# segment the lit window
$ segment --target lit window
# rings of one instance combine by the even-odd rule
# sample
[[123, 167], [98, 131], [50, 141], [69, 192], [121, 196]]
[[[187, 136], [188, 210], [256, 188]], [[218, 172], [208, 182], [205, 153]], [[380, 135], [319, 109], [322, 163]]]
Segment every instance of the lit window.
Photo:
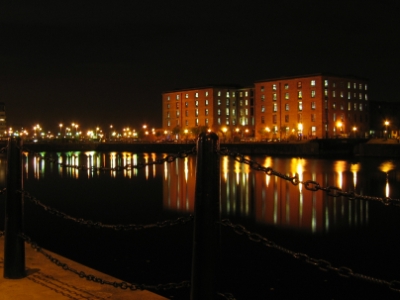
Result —
[[218, 116], [219, 115], [221, 115], [221, 110], [219, 108], [217, 111]]
[[230, 104], [230, 100], [228, 99], [226, 99], [226, 106], [229, 106]]
[[335, 109], [336, 109], [336, 103], [334, 103], [336, 102], [332, 103], [332, 108]]
[[167, 101], [170, 101], [170, 96], [167, 96]]
[[357, 109], [357, 103], [354, 103], [354, 107], [353, 105], [355, 112]]
[[189, 98], [189, 96], [186, 92], [185, 97], [185, 98]]
[[180, 96], [178, 95], [176, 95], [176, 100], [179, 100], [180, 98]]
[[362, 100], [362, 93], [359, 93], [359, 100]]
[[217, 101], [217, 105], [221, 105], [221, 100], [219, 98]]
[[287, 102], [285, 105], [285, 111], [289, 111], [289, 105]]
[[302, 91], [298, 91], [298, 99], [302, 99]]
[[316, 109], [316, 102], [314, 101], [312, 102], [311, 103], [311, 109], [314, 110]]
[[167, 112], [167, 118], [170, 118], [170, 112]]
[[167, 109], [170, 109], [170, 104], [167, 104]]
[[351, 82], [347, 82], [347, 88], [350, 89], [351, 87]]
[[329, 84], [328, 80], [324, 80], [324, 86], [327, 87], [329, 86]]
[[180, 115], [180, 111], [176, 111], [176, 117], [179, 117]]
[[195, 94], [195, 98], [198, 98], [199, 97], [199, 93], [197, 91]]
[[205, 94], [206, 97], [208, 97], [208, 91], [206, 91]]
[[336, 92], [334, 91], [332, 91], [332, 96], [335, 97], [336, 97]]
[[198, 116], [199, 114], [199, 109], [196, 108], [195, 111], [195, 115]]
[[240, 92], [239, 95], [239, 97], [243, 97], [243, 92]]
[[359, 110], [362, 111], [363, 111], [363, 106], [361, 102], [359, 105]]
[[234, 99], [235, 96], [235, 92], [232, 92], [232, 96]]
[[299, 101], [298, 104], [298, 110], [301, 111], [302, 111], [302, 107], [303, 109], [302, 105], [302, 101]]
[[208, 124], [209, 123], [209, 119], [207, 117], [205, 120], [205, 124]]
[[313, 99], [316, 95], [316, 92], [317, 91], [313, 90], [311, 92], [311, 96]]
[[287, 93], [289, 92], [285, 93], [285, 99], [288, 100], [289, 98], [289, 93]]
[[369, 95], [365, 94], [365, 100], [368, 100], [368, 96]]
[[312, 126], [311, 129], [312, 136], [315, 136], [316, 134], [316, 126]]
[[348, 102], [348, 111], [352, 110], [351, 109], [351, 102]]
[[232, 125], [236, 125], [236, 119], [232, 119]]
[[261, 112], [265, 112], [265, 106], [263, 104], [261, 107]]
[[362, 90], [363, 88], [361, 82], [359, 85], [359, 89]]
[[171, 125], [170, 120], [167, 121], [167, 126], [170, 127]]
[[247, 107], [245, 110], [245, 115], [247, 116], [249, 113]]
[[273, 106], [273, 111], [276, 112], [278, 111], [278, 107], [277, 103], [274, 103]]
[[248, 99], [245, 99], [245, 106], [248, 106]]
[[207, 116], [209, 112], [209, 110], [207, 109], [205, 109], [205, 115]]
[[217, 118], [217, 121], [218, 125], [221, 125], [221, 118]]
[[297, 86], [297, 88], [302, 88], [302, 82], [300, 81], [298, 81]]
[[342, 104], [340, 104], [340, 110], [344, 110], [344, 105]]
[[277, 90], [277, 85], [275, 84], [272, 85], [272, 90], [275, 91]]
[[365, 85], [365, 91], [369, 90], [368, 89], [368, 87], [366, 83]]
[[248, 91], [245, 91], [245, 97], [249, 96], [248, 95]]
[[335, 123], [336, 119], [336, 113], [333, 113], [333, 120]]
[[273, 93], [273, 100], [276, 101], [277, 99], [277, 94], [275, 93]]
[[205, 103], [205, 105], [208, 106], [209, 102], [206, 98]]
[[226, 93], [226, 97], [229, 98], [230, 96], [230, 94], [228, 90]]
[[235, 116], [236, 114], [236, 110], [234, 109], [232, 109], [232, 115]]
[[351, 97], [351, 92], [348, 92], [347, 95], [347, 97], [350, 101]]
[[195, 106], [198, 107], [199, 103], [199, 101], [197, 99], [195, 102]]
[[264, 92], [264, 86], [261, 86], [260, 88], [261, 92]]
[[286, 90], [289, 89], [289, 84], [285, 84], [284, 87]]
[[324, 96], [327, 97], [328, 95], [328, 90], [326, 88], [324, 91]]
[[[188, 107], [188, 102], [185, 102], [185, 107]], [[177, 108], [179, 108], [179, 103], [177, 103]]]
[[240, 100], [239, 103], [240, 106], [243, 106], [243, 100]]
[[229, 125], [230, 123], [230, 119], [228, 118], [226, 118], [226, 125]]
[[311, 86], [316, 86], [316, 81], [315, 80], [311, 80]]
[[218, 91], [217, 95], [220, 96], [221, 96], [221, 91]]
[[199, 124], [199, 119], [197, 118], [196, 117], [195, 122], [196, 126], [200, 125]]
[[355, 83], [353, 83], [353, 88], [356, 89], [357, 88], [357, 84]]
[[264, 101], [265, 101], [265, 95], [261, 95], [261, 100]]
[[226, 108], [226, 116], [229, 116], [230, 112], [229, 108]]

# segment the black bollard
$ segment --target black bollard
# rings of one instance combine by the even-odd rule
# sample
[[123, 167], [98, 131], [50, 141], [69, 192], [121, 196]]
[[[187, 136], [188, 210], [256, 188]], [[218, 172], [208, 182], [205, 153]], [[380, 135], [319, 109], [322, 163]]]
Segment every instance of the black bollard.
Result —
[[24, 241], [19, 234], [23, 232], [23, 198], [22, 194], [15, 191], [22, 190], [22, 143], [21, 139], [9, 138], [8, 142], [7, 157], [7, 191], [5, 207], [5, 230], [4, 253], [4, 278], [13, 279], [17, 279], [25, 277], [25, 246]]
[[217, 284], [218, 262], [220, 249], [220, 158], [217, 152], [219, 149], [219, 143], [218, 136], [214, 133], [205, 134], [203, 132], [199, 137], [197, 145], [196, 181], [195, 194], [194, 229], [193, 246], [192, 268], [191, 289], [191, 300], [211, 300], [217, 298]]

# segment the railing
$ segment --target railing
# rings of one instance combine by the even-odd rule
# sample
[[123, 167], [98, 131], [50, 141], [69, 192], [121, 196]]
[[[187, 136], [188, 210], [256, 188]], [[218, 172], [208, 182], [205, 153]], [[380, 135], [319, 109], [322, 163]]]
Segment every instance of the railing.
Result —
[[[4, 249], [4, 278], [18, 279], [25, 277], [25, 243], [29, 244], [62, 269], [73, 273], [80, 277], [102, 284], [107, 284], [118, 288], [130, 290], [146, 289], [151, 290], [164, 290], [190, 287], [191, 300], [204, 299], [215, 299], [219, 298], [234, 299], [234, 295], [218, 292], [217, 277], [221, 225], [231, 229], [239, 235], [246, 236], [251, 241], [261, 244], [266, 247], [275, 249], [324, 271], [330, 271], [342, 277], [359, 279], [367, 282], [386, 286], [394, 292], [400, 292], [400, 281], [395, 280], [389, 281], [365, 275], [355, 272], [350, 268], [333, 266], [329, 261], [312, 257], [304, 253], [296, 252], [281, 246], [261, 235], [250, 231], [240, 224], [234, 224], [228, 219], [220, 220], [220, 156], [228, 156], [241, 163], [249, 165], [251, 169], [264, 173], [269, 176], [276, 176], [295, 185], [301, 184], [308, 190], [314, 192], [321, 191], [332, 197], [345, 197], [350, 200], [377, 201], [385, 205], [400, 206], [400, 200], [387, 197], [374, 197], [361, 195], [351, 191], [346, 191], [334, 186], [323, 187], [317, 182], [309, 180], [302, 181], [296, 176], [292, 177], [278, 172], [270, 167], [265, 167], [254, 161], [247, 159], [242, 154], [225, 149], [220, 149], [217, 134], [200, 134], [197, 144], [197, 149], [182, 152], [151, 162], [138, 164], [114, 169], [118, 171], [128, 168], [142, 168], [148, 165], [170, 163], [193, 154], [197, 154], [195, 201], [195, 211], [193, 216], [149, 224], [104, 224], [100, 222], [78, 218], [72, 216], [46, 205], [23, 189], [22, 170], [22, 151], [30, 151], [23, 148], [22, 142], [18, 139], [9, 139], [8, 146], [2, 151], [7, 151], [7, 187], [0, 190], [1, 194], [6, 193], [5, 218], [5, 231], [0, 233], [5, 238]], [[24, 233], [23, 222], [23, 200], [28, 200], [48, 212], [58, 217], [90, 227], [112, 229], [116, 231], [125, 230], [143, 230], [183, 224], [194, 221], [192, 268], [191, 280], [174, 283], [152, 285], [122, 282], [110, 282], [94, 276], [72, 268], [52, 256], [33, 241]], [[83, 169], [88, 167], [80, 166], [63, 165], [67, 167]], [[107, 168], [97, 168], [102, 171]]]

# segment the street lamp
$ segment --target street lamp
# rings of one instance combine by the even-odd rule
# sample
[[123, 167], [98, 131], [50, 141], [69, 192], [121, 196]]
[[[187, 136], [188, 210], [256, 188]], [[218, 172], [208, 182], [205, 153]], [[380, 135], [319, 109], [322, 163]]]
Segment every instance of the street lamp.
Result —
[[[342, 130], [342, 126], [343, 126], [342, 122], [338, 121], [340, 122], [337, 122], [337, 127], [341, 133]], [[337, 137], [339, 135], [337, 132]]]
[[384, 123], [385, 125], [385, 137], [387, 140], [388, 134], [388, 129], [389, 121], [387, 120], [386, 119]]
[[61, 138], [61, 133], [63, 125], [62, 123], [59, 124], [60, 130], [59, 134], [60, 136]]
[[354, 127], [352, 128], [353, 132], [355, 138], [356, 136], [357, 127]]
[[187, 139], [188, 129], [185, 129], [184, 131], [185, 135], [185, 140], [187, 144]]

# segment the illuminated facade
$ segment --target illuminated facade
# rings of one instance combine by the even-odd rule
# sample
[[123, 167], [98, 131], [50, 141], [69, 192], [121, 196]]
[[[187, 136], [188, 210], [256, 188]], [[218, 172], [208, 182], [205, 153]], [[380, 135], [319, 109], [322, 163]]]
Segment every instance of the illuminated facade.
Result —
[[279, 139], [289, 139], [351, 137], [367, 137], [369, 130], [368, 84], [366, 80], [353, 77], [340, 77], [332, 75], [316, 74], [293, 77], [288, 77], [258, 81], [255, 84], [255, 121], [257, 139], [272, 137]]
[[309, 75], [262, 80], [255, 82], [253, 87], [241, 88], [234, 86], [216, 86], [170, 91], [162, 94], [162, 118], [163, 128], [179, 139], [185, 133], [195, 132], [194, 128], [201, 127], [210, 129], [219, 134], [226, 141], [245, 140], [268, 141], [274, 139], [278, 140], [295, 139], [350, 137], [367, 137], [369, 133], [369, 112], [368, 85], [367, 80], [354, 77], [343, 77], [325, 74]]
[[239, 139], [254, 136], [254, 107], [253, 88], [240, 88], [233, 86], [211, 86], [199, 88], [171, 91], [162, 94], [162, 121], [164, 129], [175, 138], [180, 138], [189, 132], [193, 133], [197, 131], [194, 128], [202, 127], [213, 131], [219, 134], [221, 138], [228, 140]]

